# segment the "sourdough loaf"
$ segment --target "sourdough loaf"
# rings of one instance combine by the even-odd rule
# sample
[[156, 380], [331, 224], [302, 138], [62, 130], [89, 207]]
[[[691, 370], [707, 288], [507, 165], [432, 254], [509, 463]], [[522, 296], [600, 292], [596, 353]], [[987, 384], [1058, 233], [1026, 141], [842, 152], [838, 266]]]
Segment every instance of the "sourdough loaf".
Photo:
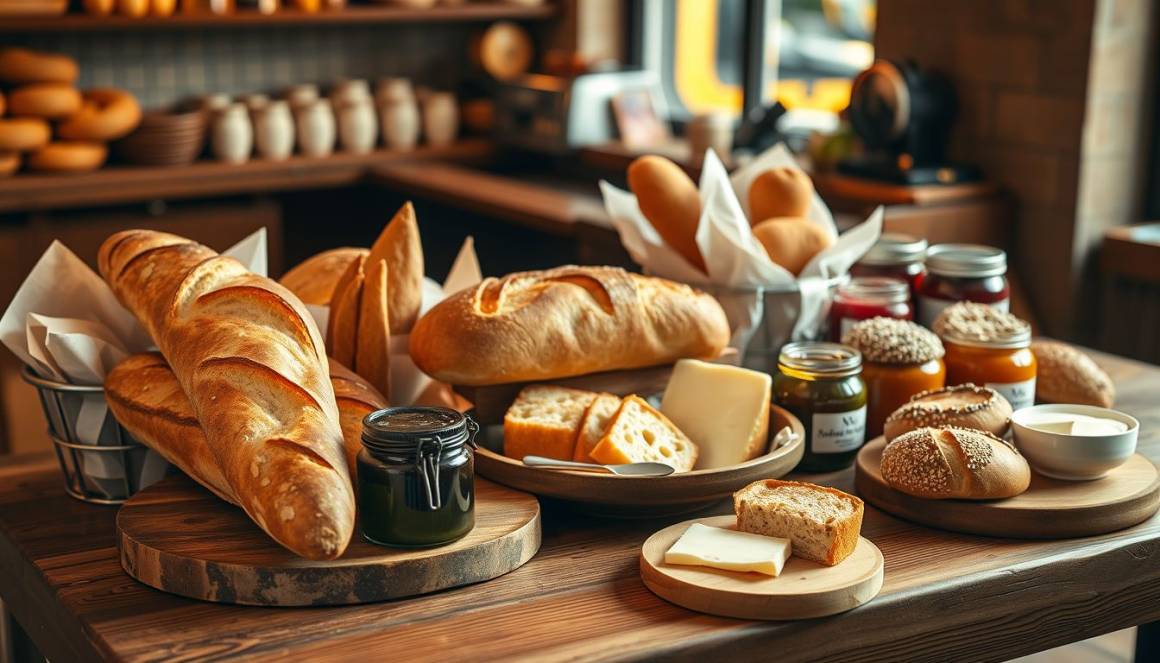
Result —
[[770, 479], [754, 482], [733, 495], [736, 518], [739, 531], [791, 539], [793, 555], [829, 566], [837, 564], [853, 553], [858, 541], [865, 506], [861, 499], [833, 488], [808, 483]]
[[923, 428], [909, 432], [889, 443], [883, 451], [881, 463], [882, 476], [891, 487], [901, 492], [921, 498], [996, 499], [1019, 495], [1029, 487], [1030, 469], [1027, 462], [1011, 444], [987, 432], [971, 429], [947, 427], [943, 428]]

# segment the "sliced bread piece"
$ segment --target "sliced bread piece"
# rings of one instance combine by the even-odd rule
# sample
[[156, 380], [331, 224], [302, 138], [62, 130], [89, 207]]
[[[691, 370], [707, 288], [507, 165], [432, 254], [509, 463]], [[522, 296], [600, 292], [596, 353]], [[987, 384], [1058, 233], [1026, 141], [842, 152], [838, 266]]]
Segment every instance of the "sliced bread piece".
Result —
[[594, 461], [605, 464], [621, 464], [637, 462], [659, 462], [669, 464], [679, 472], [691, 470], [696, 462], [698, 449], [672, 422], [642, 399], [634, 395], [624, 398], [619, 409], [614, 416], [604, 436], [590, 454]]
[[580, 462], [593, 462], [590, 454], [604, 436], [612, 419], [621, 405], [621, 398], [610, 393], [601, 393], [593, 401], [585, 412], [580, 425], [580, 430], [575, 449], [573, 460]]
[[563, 460], [572, 460], [581, 421], [586, 410], [597, 396], [595, 392], [545, 385], [533, 385], [524, 388], [509, 408], [504, 419], [504, 454], [518, 460], [528, 455], [536, 455]]
[[858, 540], [865, 506], [861, 499], [833, 488], [800, 482], [770, 479], [754, 482], [733, 495], [738, 530], [762, 535], [791, 539], [793, 555], [829, 566], [838, 564], [853, 552]]

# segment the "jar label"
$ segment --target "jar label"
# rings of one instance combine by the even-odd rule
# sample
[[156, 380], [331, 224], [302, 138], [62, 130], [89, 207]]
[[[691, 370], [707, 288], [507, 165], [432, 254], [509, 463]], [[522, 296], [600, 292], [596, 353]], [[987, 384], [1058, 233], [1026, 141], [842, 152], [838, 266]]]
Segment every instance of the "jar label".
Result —
[[[934, 322], [942, 312], [946, 308], [958, 302], [953, 300], [949, 300], [934, 298], [927, 296], [920, 295], [918, 298], [918, 322], [924, 327], [929, 329], [933, 327]], [[1002, 312], [1009, 312], [1009, 299], [1005, 298], [988, 304], [993, 308]]]
[[837, 413], [813, 413], [812, 418], [812, 431], [811, 448], [814, 453], [842, 453], [856, 450], [861, 447], [865, 440], [867, 407], [863, 406], [856, 410]]
[[1034, 405], [1036, 379], [1032, 378], [1026, 381], [1013, 383], [999, 383], [987, 382], [985, 386], [997, 392], [1009, 401], [1013, 410], [1017, 410]]

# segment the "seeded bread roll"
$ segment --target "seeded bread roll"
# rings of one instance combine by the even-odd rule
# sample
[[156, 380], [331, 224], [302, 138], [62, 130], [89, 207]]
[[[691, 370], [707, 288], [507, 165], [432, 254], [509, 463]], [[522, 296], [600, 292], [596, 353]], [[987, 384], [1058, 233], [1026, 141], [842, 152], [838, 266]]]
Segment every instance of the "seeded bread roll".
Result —
[[1112, 407], [1115, 395], [1114, 384], [1108, 375], [1087, 355], [1064, 343], [1054, 341], [1038, 340], [1033, 342], [1031, 348], [1037, 362], [1036, 398], [1042, 402], [1083, 404], [1104, 407]]
[[885, 422], [884, 433], [888, 442], [908, 432], [925, 427], [953, 426], [984, 431], [1000, 437], [1005, 434], [1012, 411], [1010, 403], [1001, 395], [991, 389], [970, 384], [964, 384], [917, 394], [906, 404], [895, 411]]
[[769, 479], [754, 482], [734, 494], [734, 508], [737, 518], [737, 529], [745, 532], [791, 539], [793, 555], [829, 566], [838, 564], [852, 553], [857, 545], [865, 506], [861, 499], [833, 488], [800, 482]]
[[1030, 480], [1030, 467], [1012, 444], [983, 431], [951, 427], [941, 428], [921, 428], [905, 434], [887, 445], [882, 454], [881, 467], [882, 476], [891, 487], [906, 494], [925, 499], [998, 499], [1016, 496], [1027, 490]]

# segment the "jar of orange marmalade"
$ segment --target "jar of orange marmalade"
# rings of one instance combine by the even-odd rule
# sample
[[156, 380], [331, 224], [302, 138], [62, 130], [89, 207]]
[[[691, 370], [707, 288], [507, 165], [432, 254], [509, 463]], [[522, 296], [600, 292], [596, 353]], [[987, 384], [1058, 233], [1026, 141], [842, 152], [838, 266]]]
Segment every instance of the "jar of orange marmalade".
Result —
[[862, 376], [867, 388], [867, 439], [882, 435], [885, 420], [897, 409], [909, 401], [911, 397], [923, 391], [940, 389], [945, 386], [946, 374], [943, 345], [935, 334], [913, 322], [883, 317], [878, 317], [856, 323], [842, 338], [842, 343], [861, 351], [863, 358]]
[[1030, 349], [1031, 339], [1030, 325], [1012, 314], [1000, 311], [990, 306], [968, 302], [960, 302], [944, 310], [934, 324], [934, 329], [944, 343], [946, 351], [947, 386], [969, 383], [986, 386], [998, 392], [1009, 401], [1014, 411], [1034, 404], [1037, 369], [1036, 359]]

